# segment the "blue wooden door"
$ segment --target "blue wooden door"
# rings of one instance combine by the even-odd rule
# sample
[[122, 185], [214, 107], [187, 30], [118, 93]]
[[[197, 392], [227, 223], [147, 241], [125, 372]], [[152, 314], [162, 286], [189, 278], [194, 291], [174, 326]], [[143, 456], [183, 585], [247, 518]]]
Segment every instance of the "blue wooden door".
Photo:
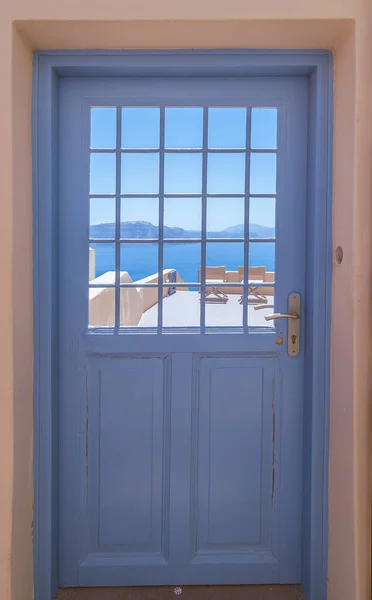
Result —
[[60, 393], [59, 398], [60, 436], [59, 504], [60, 508], [60, 586], [298, 583], [301, 578], [301, 526], [304, 339], [301, 319], [298, 355], [288, 353], [288, 320], [264, 320], [271, 312], [288, 312], [288, 296], [295, 292], [301, 297], [301, 313], [305, 304], [305, 218], [306, 212], [307, 78], [138, 77], [134, 78], [63, 78], [60, 85], [59, 214], [59, 266]]

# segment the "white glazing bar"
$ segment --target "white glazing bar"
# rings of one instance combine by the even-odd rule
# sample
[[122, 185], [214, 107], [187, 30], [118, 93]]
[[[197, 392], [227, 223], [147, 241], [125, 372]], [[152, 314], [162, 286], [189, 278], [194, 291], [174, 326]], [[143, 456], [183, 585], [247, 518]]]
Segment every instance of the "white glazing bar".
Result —
[[249, 151], [253, 154], [273, 154], [277, 153], [277, 149], [275, 148], [271, 149], [265, 148], [254, 148], [256, 149], [252, 149]]
[[[129, 242], [135, 244], [153, 244], [158, 242], [158, 238], [121, 238], [121, 242]], [[200, 238], [165, 238], [167, 243], [191, 243], [200, 242]], [[94, 243], [102, 241], [99, 239], [94, 239]], [[113, 241], [112, 239], [107, 241]], [[235, 242], [235, 237], [234, 240]], [[92, 242], [93, 244], [93, 239]]]
[[[201, 282], [177, 282], [175, 283], [163, 283], [163, 288], [168, 288], [173, 287], [180, 288], [201, 287]], [[131, 283], [120, 283], [119, 286], [121, 288], [158, 288], [158, 283], [140, 284], [136, 282]], [[219, 283], [219, 288], [241, 288], [242, 284], [238, 282]], [[104, 285], [91, 283], [88, 288], [114, 288], [116, 287], [114, 283], [108, 283]], [[258, 287], [263, 288], [268, 288], [275, 287], [275, 281], [271, 281], [269, 282], [259, 282]]]
[[[163, 151], [167, 154], [200, 154], [201, 152], [205, 152], [215, 154], [223, 153], [224, 154], [239, 154], [249, 152], [249, 149], [239, 148], [212, 148], [208, 149], [190, 148], [169, 148]], [[155, 154], [159, 152], [159, 149], [155, 148], [119, 148], [119, 152], [122, 154]], [[90, 150], [92, 154], [115, 154], [116, 149], [112, 148], [95, 148]], [[254, 149], [250, 152], [257, 154], [276, 154], [277, 149], [262, 149]]]
[[158, 333], [161, 333], [163, 321], [163, 254], [164, 246], [163, 242], [164, 236], [164, 150], [165, 128], [165, 107], [160, 107], [160, 142], [159, 165], [159, 219], [158, 236], [159, 240], [158, 245], [158, 318], [157, 329]]
[[225, 194], [211, 193], [207, 193], [207, 197], [214, 198], [244, 198], [245, 196], [245, 194], [244, 193], [238, 194], [229, 194], [223, 193]]
[[133, 244], [155, 244], [158, 242], [158, 238], [121, 238], [121, 242], [127, 242]]
[[121, 107], [117, 107], [116, 124], [116, 187], [115, 210], [115, 330], [117, 331], [120, 326], [120, 286], [119, 288], [120, 280], [120, 218], [121, 202], [120, 198], [121, 184], [121, 156], [120, 152], [121, 140]]
[[275, 237], [271, 238], [249, 238], [249, 242], [256, 243], [275, 243], [276, 239]]
[[139, 198], [158, 198], [158, 193], [122, 193], [121, 196], [121, 198], [128, 198], [132, 199]]
[[197, 282], [186, 282], [188, 283], [182, 282], [173, 282], [171, 283], [164, 283], [163, 286], [165, 288], [170, 288], [174, 287], [179, 288], [183, 288], [187, 289], [191, 287], [195, 287], [199, 288], [201, 283]]
[[[249, 269], [249, 198], [250, 176], [250, 152], [247, 151], [245, 163], [245, 194], [244, 205], [245, 203], [244, 212], [244, 265], [243, 288], [243, 300], [242, 304], [243, 310], [243, 328], [245, 332], [248, 332], [249, 323], [248, 320], [248, 293], [249, 289], [248, 285]], [[251, 109], [249, 106], [246, 111], [246, 146], [247, 150], [250, 149], [251, 124]]]
[[[122, 198], [157, 198], [159, 194], [155, 193], [123, 193], [119, 195]], [[164, 198], [200, 198], [200, 193], [164, 193]], [[227, 194], [207, 193], [206, 196], [212, 198], [245, 198], [245, 193], [237, 194]], [[102, 193], [90, 193], [88, 198], [116, 198], [116, 194]], [[264, 193], [261, 194], [253, 193], [249, 195], [253, 198], [276, 198], [276, 194]]]
[[[122, 243], [141, 244], [153, 244], [158, 242], [158, 238], [119, 238]], [[208, 244], [219, 243], [217, 244], [224, 243], [238, 242], [243, 243], [246, 238], [234, 237], [226, 237], [224, 238], [208, 238]], [[166, 238], [166, 242], [170, 244], [192, 244], [200, 242], [200, 238]], [[105, 244], [114, 242], [116, 238], [89, 238], [89, 244]], [[249, 238], [249, 241], [253, 243], [275, 243], [276, 239], [275, 237], [271, 238]]]
[[[91, 244], [95, 244], [100, 245], [98, 244], [114, 243], [115, 241], [115, 237], [111, 238], [89, 238], [89, 243]], [[115, 213], [116, 215], [116, 210]], [[115, 227], [116, 229], [116, 226]]]
[[202, 174], [202, 193], [201, 236], [201, 258], [200, 281], [201, 285], [200, 292], [200, 325], [201, 333], [205, 333], [205, 304], [206, 282], [206, 233], [207, 211], [207, 173], [208, 155], [207, 151], [208, 145], [208, 107], [204, 107], [203, 112], [203, 151]]
[[256, 193], [251, 193], [250, 196], [252, 198], [262, 198], [266, 199], [269, 198], [276, 198], [276, 194], [272, 194], [264, 193], [260, 194]]

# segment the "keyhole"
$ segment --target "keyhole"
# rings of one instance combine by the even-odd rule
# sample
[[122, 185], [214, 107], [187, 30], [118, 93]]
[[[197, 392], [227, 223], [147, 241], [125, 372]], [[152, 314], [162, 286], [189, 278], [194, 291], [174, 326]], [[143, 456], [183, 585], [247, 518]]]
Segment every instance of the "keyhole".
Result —
[[296, 343], [297, 337], [294, 333], [291, 337], [292, 344], [295, 345]]

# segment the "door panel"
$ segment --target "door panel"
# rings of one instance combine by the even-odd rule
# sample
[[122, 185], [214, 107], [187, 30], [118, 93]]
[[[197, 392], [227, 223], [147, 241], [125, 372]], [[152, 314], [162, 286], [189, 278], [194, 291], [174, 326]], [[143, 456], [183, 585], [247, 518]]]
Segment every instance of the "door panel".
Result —
[[[98, 473], [96, 489], [91, 485], [91, 498], [98, 510], [98, 518], [92, 513], [90, 522], [99, 524], [99, 529], [92, 539], [92, 550], [104, 552], [108, 549], [116, 552], [135, 553], [139, 557], [145, 552], [162, 552], [163, 471], [164, 407], [164, 392], [163, 361], [159, 359], [136, 359], [104, 358], [95, 362], [89, 385], [94, 413], [90, 415], [91, 429], [89, 433], [91, 463], [87, 466], [93, 470], [92, 478]], [[93, 462], [94, 455], [98, 460]]]
[[60, 387], [59, 392], [60, 439], [60, 586], [298, 583], [301, 575], [302, 416], [303, 412], [303, 340], [297, 358], [287, 355], [287, 321], [264, 321], [269, 312], [287, 312], [289, 293], [300, 293], [303, 314], [305, 301], [307, 78], [168, 78], [61, 79], [60, 89], [59, 264]]
[[271, 358], [260, 360], [248, 358], [205, 358], [201, 360], [198, 415], [198, 453], [197, 460], [198, 482], [196, 497], [199, 518], [195, 538], [196, 554], [237, 554], [269, 547], [268, 537], [272, 506], [272, 488], [273, 424], [272, 408], [273, 362]]

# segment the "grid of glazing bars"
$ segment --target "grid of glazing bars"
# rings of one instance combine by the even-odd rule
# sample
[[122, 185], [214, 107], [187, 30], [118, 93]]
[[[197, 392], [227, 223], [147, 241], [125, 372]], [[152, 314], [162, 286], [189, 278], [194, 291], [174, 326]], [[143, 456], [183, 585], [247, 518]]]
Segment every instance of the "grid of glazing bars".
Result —
[[[120, 256], [121, 244], [125, 243], [158, 244], [158, 274], [163, 273], [164, 229], [164, 198], [186, 199], [191, 198], [201, 198], [201, 239], [185, 238], [166, 238], [166, 243], [201, 243], [200, 282], [177, 282], [177, 287], [197, 288], [200, 293], [200, 325], [197, 329], [202, 333], [209, 329], [216, 330], [219, 326], [206, 326], [205, 320], [206, 298], [206, 255], [207, 243], [233, 243], [242, 242], [244, 246], [244, 282], [230, 282], [217, 286], [223, 291], [224, 287], [232, 287], [243, 288], [242, 301], [242, 327], [226, 327], [248, 331], [249, 325], [248, 298], [250, 285], [248, 280], [249, 260], [249, 243], [276, 243], [276, 237], [249, 238], [249, 224], [250, 198], [276, 199], [277, 191], [275, 185], [275, 193], [250, 193], [250, 165], [251, 155], [260, 153], [277, 154], [278, 148], [251, 148], [251, 127], [252, 107], [246, 107], [246, 141], [245, 148], [208, 148], [208, 115], [209, 107], [203, 107], [203, 143], [201, 148], [165, 148], [165, 106], [157, 107], [160, 111], [160, 140], [158, 148], [122, 148], [122, 112], [123, 106], [116, 106], [116, 148], [90, 148], [90, 153], [108, 153], [116, 155], [116, 173], [115, 194], [90, 193], [88, 198], [115, 198], [115, 238], [89, 238], [89, 244], [100, 244], [115, 243], [115, 283], [106, 285], [89, 283], [89, 288], [115, 288], [115, 329], [120, 329], [120, 288], [158, 288], [158, 315], [157, 326], [150, 328], [159, 333], [166, 329], [183, 329], [177, 325], [175, 328], [163, 327], [163, 292], [165, 287], [174, 286], [174, 283], [164, 283], [162, 275], [158, 277], [158, 283], [137, 284], [120, 282]], [[158, 238], [121, 238], [121, 200], [127, 198], [157, 198], [159, 202]], [[159, 154], [159, 193], [121, 193], [121, 158], [124, 153], [152, 154]], [[207, 198], [244, 198], [244, 238], [217, 238], [207, 237]], [[202, 154], [202, 193], [164, 193], [164, 172], [165, 156], [167, 154]], [[224, 193], [207, 193], [208, 154], [245, 154], [245, 186], [244, 194]], [[260, 282], [259, 288], [275, 288], [275, 281]], [[133, 327], [138, 331], [139, 327]], [[185, 327], [188, 331], [191, 327]]]

